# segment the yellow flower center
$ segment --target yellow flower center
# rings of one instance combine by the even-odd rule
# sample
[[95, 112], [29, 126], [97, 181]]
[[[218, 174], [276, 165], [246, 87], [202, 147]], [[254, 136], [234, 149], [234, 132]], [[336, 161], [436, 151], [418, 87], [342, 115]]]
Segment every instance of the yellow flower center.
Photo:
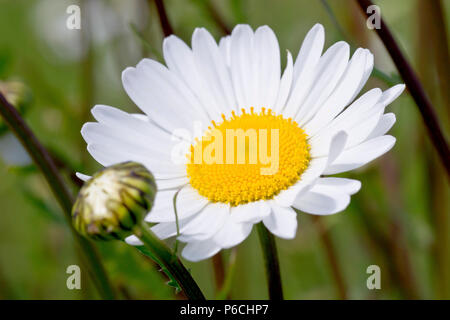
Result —
[[251, 112], [247, 113], [243, 109], [241, 115], [237, 115], [233, 112], [229, 119], [222, 115], [223, 121], [219, 124], [213, 122], [201, 139], [197, 139], [191, 146], [188, 157], [187, 172], [191, 184], [199, 193], [213, 202], [229, 203], [233, 206], [264, 199], [271, 199], [281, 191], [286, 189], [298, 181], [307, 167], [310, 160], [309, 147], [306, 134], [292, 118], [286, 119], [281, 115], [276, 115], [270, 110], [262, 109], [261, 113], [255, 113], [251, 107]]

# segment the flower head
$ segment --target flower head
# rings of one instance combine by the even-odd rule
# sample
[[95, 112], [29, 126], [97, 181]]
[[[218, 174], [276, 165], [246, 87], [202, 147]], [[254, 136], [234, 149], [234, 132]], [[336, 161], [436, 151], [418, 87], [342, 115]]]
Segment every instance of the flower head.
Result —
[[156, 192], [156, 188], [152, 174], [143, 166], [134, 162], [125, 162], [108, 167], [95, 174], [91, 179], [89, 179], [81, 189], [72, 210], [72, 217], [75, 228], [82, 234], [89, 237], [106, 240], [111, 239], [122, 239], [132, 233], [134, 227], [142, 221], [147, 212], [151, 209]]
[[[261, 222], [274, 234], [282, 238], [295, 238], [297, 226], [297, 210], [316, 215], [330, 215], [344, 210], [350, 202], [350, 196], [360, 189], [361, 183], [356, 180], [326, 176], [359, 168], [391, 149], [396, 139], [386, 133], [396, 121], [392, 113], [384, 114], [386, 106], [401, 94], [405, 85], [398, 85], [383, 92], [378, 88], [370, 90], [355, 100], [369, 77], [373, 67], [373, 56], [368, 49], [358, 48], [350, 59], [350, 46], [344, 42], [335, 43], [322, 54], [324, 43], [324, 28], [318, 24], [308, 32], [295, 61], [288, 51], [286, 69], [281, 73], [279, 44], [275, 35], [267, 25], [253, 31], [248, 25], [236, 25], [231, 35], [222, 38], [218, 45], [206, 29], [195, 29], [190, 47], [174, 35], [166, 38], [163, 45], [165, 65], [145, 58], [134, 68], [127, 68], [122, 74], [124, 89], [144, 114], [132, 115], [108, 106], [94, 106], [92, 113], [98, 122], [85, 124], [82, 131], [90, 153], [97, 161], [106, 166], [126, 160], [140, 161], [155, 174], [158, 191], [153, 209], [144, 220], [157, 224], [151, 228], [162, 239], [177, 236], [180, 241], [187, 243], [182, 253], [185, 258], [195, 261], [210, 257], [222, 249], [236, 246], [249, 235], [254, 224]], [[184, 161], [173, 161], [176, 153], [184, 154]], [[131, 244], [140, 243], [134, 236], [126, 239]], [[202, 129], [196, 131], [198, 123]]]

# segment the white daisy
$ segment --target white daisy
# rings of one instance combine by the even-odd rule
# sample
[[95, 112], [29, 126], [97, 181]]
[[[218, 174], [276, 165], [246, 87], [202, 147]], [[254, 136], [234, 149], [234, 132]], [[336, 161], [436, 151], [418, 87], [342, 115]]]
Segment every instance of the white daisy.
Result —
[[[95, 106], [91, 111], [98, 122], [84, 124], [82, 134], [94, 159], [105, 166], [128, 160], [140, 162], [152, 170], [159, 190], [153, 208], [145, 220], [155, 224], [151, 229], [162, 239], [178, 236], [173, 200], [175, 196], [179, 231], [178, 240], [187, 243], [181, 254], [188, 260], [197, 261], [210, 257], [222, 249], [235, 246], [248, 237], [254, 224], [261, 222], [276, 236], [287, 239], [295, 238], [297, 226], [297, 215], [293, 208], [310, 214], [327, 215], [342, 211], [349, 205], [351, 195], [360, 189], [361, 183], [356, 180], [323, 176], [340, 173], [361, 167], [391, 149], [396, 139], [385, 133], [394, 125], [395, 117], [392, 113], [384, 114], [385, 107], [401, 94], [405, 85], [398, 85], [383, 92], [376, 87], [353, 101], [368, 79], [373, 67], [373, 56], [368, 49], [358, 48], [351, 58], [349, 45], [344, 42], [335, 43], [322, 54], [324, 43], [324, 29], [318, 23], [308, 32], [294, 63], [291, 54], [287, 51], [287, 66], [281, 75], [279, 46], [276, 36], [269, 27], [263, 26], [254, 31], [247, 25], [236, 25], [231, 35], [221, 39], [218, 45], [208, 31], [202, 28], [196, 29], [192, 37], [192, 49], [176, 36], [170, 36], [164, 40], [163, 49], [166, 66], [145, 58], [134, 68], [127, 68], [122, 75], [123, 84], [128, 95], [146, 115], [132, 115], [108, 106]], [[181, 142], [170, 134], [181, 128], [190, 128], [199, 120], [207, 130], [200, 135], [206, 139], [213, 128], [223, 132], [229, 128], [279, 129], [279, 160], [277, 173], [270, 175], [260, 175], [261, 164], [212, 164], [188, 162], [177, 164], [172, 161], [173, 150]], [[138, 240], [133, 236], [126, 239], [131, 244], [139, 244]], [[192, 143], [191, 151], [199, 144], [197, 140]], [[188, 151], [187, 159], [193, 159]]]

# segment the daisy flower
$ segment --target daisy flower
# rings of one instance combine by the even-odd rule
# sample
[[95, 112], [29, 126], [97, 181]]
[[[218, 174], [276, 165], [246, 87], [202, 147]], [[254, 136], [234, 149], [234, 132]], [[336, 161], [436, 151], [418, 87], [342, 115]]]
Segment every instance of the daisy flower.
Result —
[[[87, 149], [97, 162], [105, 166], [125, 161], [141, 162], [154, 174], [158, 190], [153, 209], [145, 219], [154, 225], [150, 228], [161, 239], [176, 237], [186, 244], [181, 254], [188, 260], [197, 261], [208, 258], [223, 249], [235, 246], [248, 237], [254, 224], [262, 222], [270, 232], [281, 238], [290, 239], [295, 238], [297, 227], [297, 210], [314, 215], [330, 215], [344, 210], [350, 202], [350, 196], [360, 190], [361, 183], [356, 180], [326, 176], [357, 169], [385, 153], [393, 147], [396, 138], [386, 134], [396, 121], [393, 113], [384, 113], [385, 107], [401, 94], [405, 85], [397, 85], [385, 91], [375, 88], [356, 98], [368, 79], [373, 67], [373, 56], [368, 49], [358, 48], [350, 59], [350, 46], [345, 42], [336, 42], [324, 52], [324, 28], [318, 23], [307, 34], [295, 60], [288, 51], [285, 70], [281, 72], [279, 44], [273, 31], [267, 25], [254, 30], [248, 25], [236, 25], [231, 35], [222, 38], [218, 44], [207, 30], [199, 28], [193, 32], [191, 47], [175, 36], [166, 37], [163, 44], [165, 65], [145, 58], [134, 68], [127, 68], [122, 75], [123, 85], [128, 95], [145, 114], [139, 115], [129, 114], [112, 107], [97, 105], [91, 111], [98, 122], [85, 124], [81, 132], [88, 145]], [[210, 138], [217, 133], [225, 135], [229, 129], [279, 132], [276, 136], [257, 137], [257, 149], [269, 148], [267, 155], [277, 153], [275, 169], [271, 174], [263, 173], [269, 166], [267, 161], [216, 162], [194, 161], [196, 149], [205, 152], [214, 141]], [[218, 145], [211, 157], [219, 159], [242, 149]], [[204, 129], [187, 138], [179, 133], [181, 128], [189, 129], [199, 122]], [[174, 150], [185, 154], [185, 162], [174, 161]], [[135, 236], [125, 240], [132, 245], [141, 244]], [[245, 160], [250, 157], [250, 148], [244, 145]]]

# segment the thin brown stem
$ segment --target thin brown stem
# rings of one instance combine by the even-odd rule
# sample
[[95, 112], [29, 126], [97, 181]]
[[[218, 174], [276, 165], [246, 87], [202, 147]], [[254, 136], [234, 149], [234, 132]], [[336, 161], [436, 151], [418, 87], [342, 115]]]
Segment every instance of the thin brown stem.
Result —
[[445, 22], [444, 9], [441, 0], [435, 0], [433, 1], [422, 2], [427, 4], [429, 9], [429, 13], [431, 17], [430, 27], [433, 31], [432, 36], [435, 48], [435, 50], [432, 50], [435, 55], [436, 70], [439, 81], [438, 82], [440, 93], [442, 96], [442, 105], [447, 107], [443, 109], [444, 116], [448, 117], [449, 113], [450, 99], [450, 90], [447, 89], [450, 82], [450, 57], [447, 33], [447, 26]]
[[164, 0], [154, 0], [154, 1], [156, 5], [160, 22], [161, 26], [162, 29], [165, 37], [167, 37], [173, 34], [174, 34], [174, 32], [169, 20], [168, 17], [165, 7], [164, 2]]
[[397, 163], [389, 156], [381, 160], [382, 170], [380, 170], [383, 183], [387, 191], [386, 193], [389, 206], [389, 227], [388, 240], [390, 253], [397, 267], [398, 275], [408, 299], [419, 299], [420, 295], [408, 244], [401, 218], [403, 205], [402, 204], [403, 200], [400, 191]]
[[[441, 161], [447, 172], [447, 176], [450, 177], [450, 150], [440, 126], [433, 106], [426, 94], [423, 87], [420, 82], [411, 66], [408, 62], [400, 49], [391, 32], [381, 17], [379, 17], [381, 24], [381, 28], [375, 30], [384, 44], [390, 55], [400, 74], [404, 80], [409, 91], [420, 111], [421, 115], [433, 144], [439, 155]], [[367, 13], [367, 8], [374, 4], [369, 0], [357, 0], [357, 1], [363, 12], [365, 14], [369, 17], [369, 13]]]
[[339, 298], [345, 301], [348, 297], [347, 292], [347, 286], [345, 282], [342, 270], [340, 266], [334, 245], [329, 233], [322, 221], [322, 217], [314, 216], [314, 221], [317, 228], [327, 256], [327, 258], [330, 264], [333, 276], [335, 281], [337, 293]]
[[216, 8], [211, 0], [207, 0], [206, 3], [206, 7], [211, 17], [214, 21], [216, 24], [225, 35], [231, 34], [231, 29], [230, 29], [225, 21]]
[[225, 275], [225, 270], [223, 258], [221, 252], [218, 253], [212, 257], [212, 261], [214, 273], [215, 282], [216, 292], [220, 292], [222, 289], [224, 285]]

